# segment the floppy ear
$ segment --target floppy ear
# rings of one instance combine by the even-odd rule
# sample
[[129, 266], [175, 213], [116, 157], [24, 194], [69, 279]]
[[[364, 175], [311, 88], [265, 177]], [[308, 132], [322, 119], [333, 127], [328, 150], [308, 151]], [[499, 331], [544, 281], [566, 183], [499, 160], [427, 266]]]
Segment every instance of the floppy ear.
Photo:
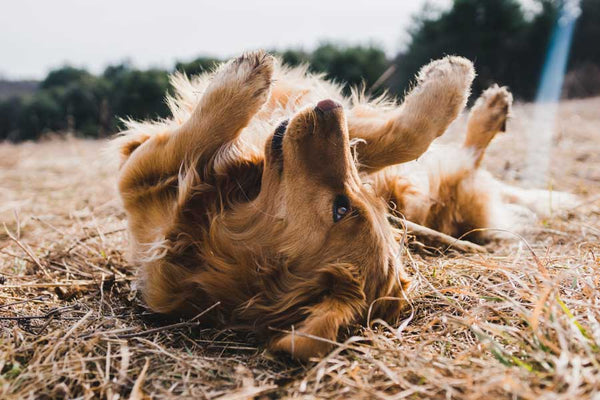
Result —
[[[300, 286], [301, 294], [296, 290], [285, 294], [281, 300], [289, 308], [291, 299], [313, 299], [317, 302], [302, 308], [305, 319], [297, 325], [289, 326], [282, 325], [293, 332], [274, 338], [269, 344], [269, 350], [286, 352], [295, 358], [304, 360], [316, 356], [323, 356], [333, 348], [340, 328], [354, 321], [365, 307], [365, 296], [354, 266], [346, 264], [331, 264], [321, 268], [314, 273], [315, 278], [310, 280], [307, 285]], [[274, 317], [280, 319], [285, 310], [277, 310]]]
[[333, 347], [340, 327], [348, 324], [354, 320], [356, 312], [353, 307], [343, 303], [335, 299], [327, 299], [322, 302], [310, 308], [309, 315], [306, 320], [302, 323], [290, 333], [271, 342], [269, 346], [269, 350], [287, 352], [293, 357], [302, 360], [306, 360], [312, 357], [325, 356]]

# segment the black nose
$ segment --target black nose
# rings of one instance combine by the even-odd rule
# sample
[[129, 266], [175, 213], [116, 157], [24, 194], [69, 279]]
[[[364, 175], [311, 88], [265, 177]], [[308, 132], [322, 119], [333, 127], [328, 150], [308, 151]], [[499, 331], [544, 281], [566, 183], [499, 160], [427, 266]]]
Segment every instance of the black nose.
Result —
[[326, 99], [321, 101], [317, 103], [316, 108], [323, 112], [331, 111], [331, 110], [342, 107], [343, 106], [339, 103], [330, 99]]

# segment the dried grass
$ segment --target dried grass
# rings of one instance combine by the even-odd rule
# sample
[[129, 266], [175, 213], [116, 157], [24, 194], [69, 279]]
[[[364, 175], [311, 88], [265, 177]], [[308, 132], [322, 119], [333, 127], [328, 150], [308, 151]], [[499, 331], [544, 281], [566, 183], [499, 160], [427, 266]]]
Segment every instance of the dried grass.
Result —
[[[375, 321], [371, 329], [352, 328], [337, 349], [324, 359], [303, 365], [268, 353], [251, 338], [204, 327], [196, 322], [165, 321], [144, 308], [136, 292], [134, 273], [123, 258], [127, 243], [124, 216], [114, 195], [114, 170], [96, 156], [104, 143], [71, 139], [0, 147], [0, 398], [162, 398], [179, 397], [235, 399], [292, 397], [311, 398], [504, 398], [547, 399], [600, 398], [600, 185], [600, 98], [565, 102], [560, 109], [560, 127], [553, 166], [554, 187], [579, 193], [587, 201], [572, 213], [556, 215], [531, 228], [523, 240], [493, 245], [493, 254], [432, 257], [410, 254], [406, 261], [414, 280], [411, 310], [399, 326], [391, 327]], [[495, 174], [509, 181], [518, 181], [524, 154], [522, 135], [528, 130], [531, 105], [518, 105], [510, 132], [495, 142], [486, 163]], [[451, 140], [459, 130], [454, 128], [446, 140]]]

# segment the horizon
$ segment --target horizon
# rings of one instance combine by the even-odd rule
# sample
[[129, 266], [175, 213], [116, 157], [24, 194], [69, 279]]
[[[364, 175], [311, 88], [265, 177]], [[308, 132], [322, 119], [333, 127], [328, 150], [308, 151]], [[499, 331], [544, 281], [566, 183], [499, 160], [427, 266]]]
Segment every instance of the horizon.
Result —
[[449, 0], [424, 0], [408, 1], [379, 0], [376, 4], [363, 0], [357, 0], [349, 3], [339, 0], [325, 2], [306, 0], [302, 2], [284, 3], [273, 0], [259, 0], [251, 4], [238, 0], [206, 4], [182, 0], [171, 2], [166, 10], [160, 2], [135, 0], [120, 4], [115, 0], [80, 2], [73, 0], [61, 0], [50, 3], [36, 3], [30, 0], [6, 4], [0, 20], [0, 44], [4, 55], [0, 64], [0, 80], [40, 80], [51, 70], [66, 65], [87, 69], [93, 73], [101, 73], [107, 66], [126, 62], [140, 69], [153, 68], [171, 69], [177, 61], [189, 61], [201, 56], [228, 58], [250, 49], [263, 48], [267, 50], [299, 49], [310, 50], [327, 41], [345, 45], [378, 45], [390, 56], [397, 54], [406, 44], [412, 17], [427, 4], [442, 8], [449, 4]]

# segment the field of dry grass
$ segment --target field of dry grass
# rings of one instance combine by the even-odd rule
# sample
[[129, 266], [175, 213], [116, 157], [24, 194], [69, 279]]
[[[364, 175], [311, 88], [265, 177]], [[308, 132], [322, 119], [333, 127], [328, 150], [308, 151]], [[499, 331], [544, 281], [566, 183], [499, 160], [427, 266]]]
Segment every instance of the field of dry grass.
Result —
[[[490, 245], [488, 255], [452, 254], [432, 256], [407, 252], [405, 258], [414, 283], [411, 295], [411, 308], [397, 327], [379, 324], [346, 332], [337, 349], [323, 359], [304, 364], [269, 354], [251, 338], [207, 327], [195, 322], [166, 321], [144, 309], [136, 291], [135, 274], [123, 257], [127, 244], [124, 215], [114, 193], [114, 169], [97, 155], [105, 142], [70, 139], [16, 145], [0, 144], [0, 399], [55, 398], [226, 398], [233, 399], [295, 397], [306, 398], [459, 399], [498, 398], [548, 399], [600, 399], [600, 98], [562, 102], [552, 164], [553, 188], [578, 193], [583, 204], [567, 213], [559, 213], [529, 229], [524, 239]], [[531, 127], [532, 105], [517, 105], [507, 133], [494, 142], [485, 164], [496, 176], [517, 185], [525, 162], [525, 136]], [[460, 120], [444, 140], [452, 140], [465, 120]]]

